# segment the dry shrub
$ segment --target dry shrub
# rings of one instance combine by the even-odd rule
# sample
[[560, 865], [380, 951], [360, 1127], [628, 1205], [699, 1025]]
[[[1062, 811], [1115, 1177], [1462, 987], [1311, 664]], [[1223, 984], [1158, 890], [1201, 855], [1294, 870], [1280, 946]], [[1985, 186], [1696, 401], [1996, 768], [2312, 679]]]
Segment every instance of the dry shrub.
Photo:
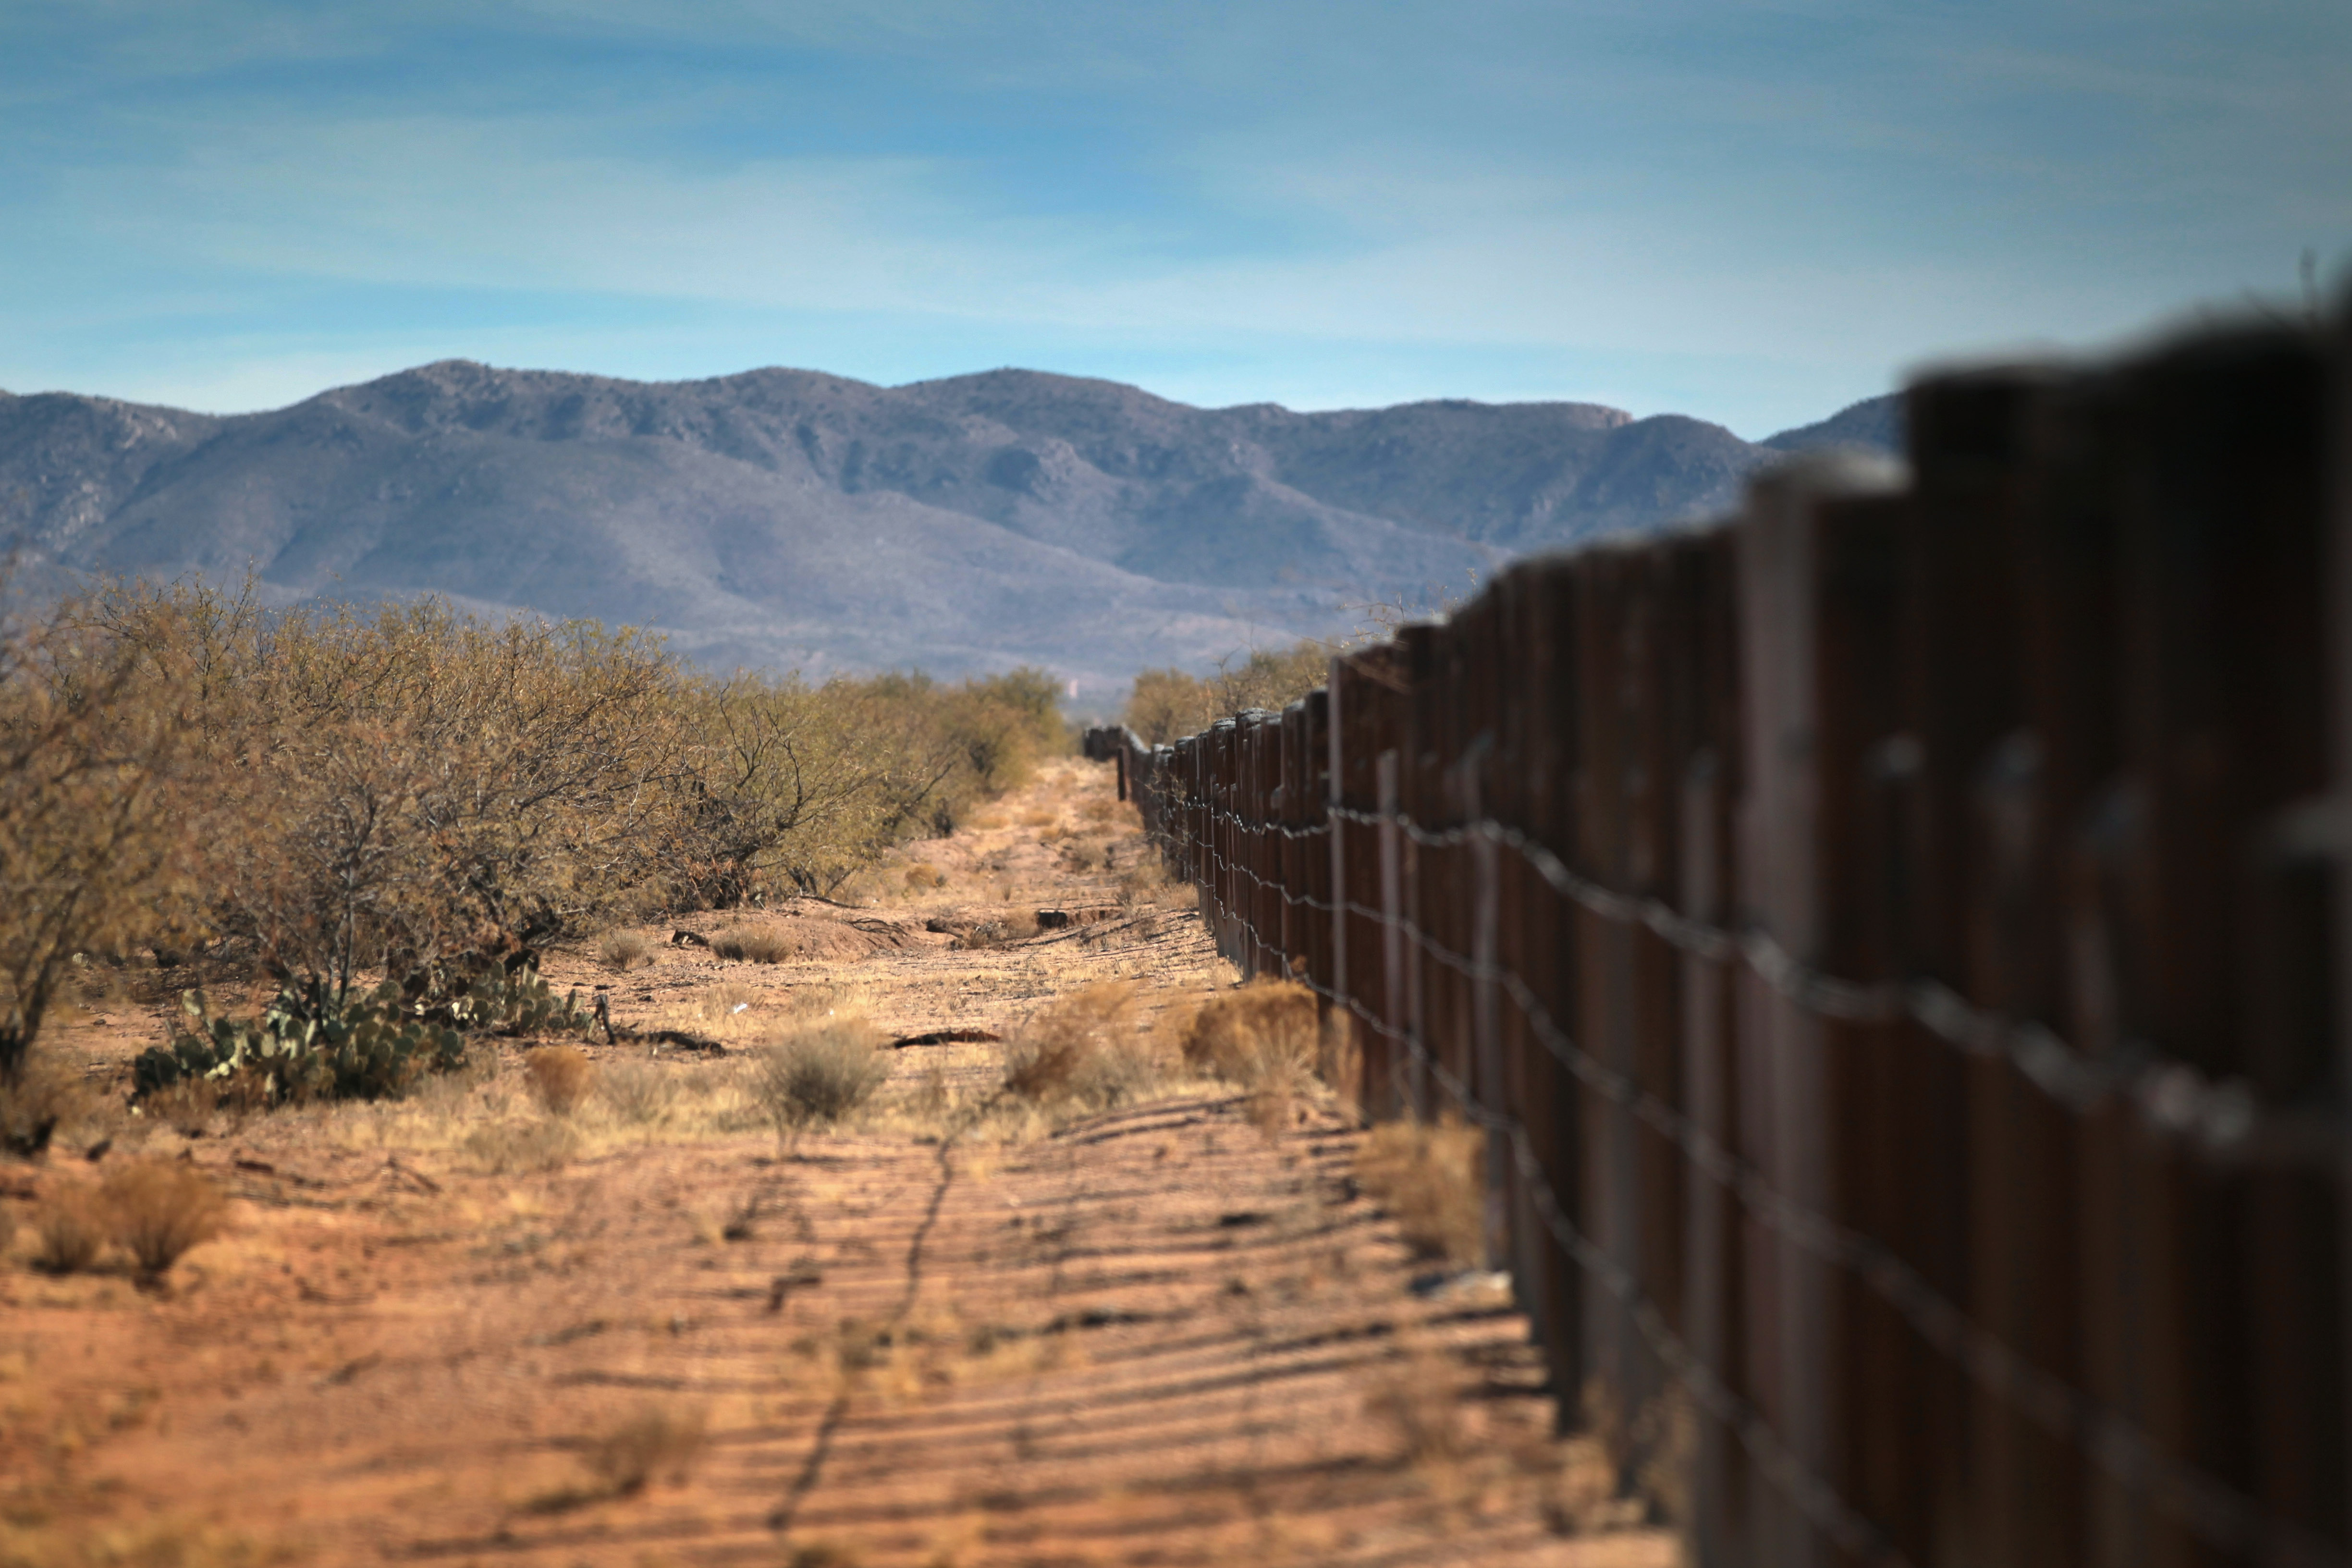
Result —
[[1268, 977], [1221, 994], [1204, 1004], [1183, 1036], [1181, 1047], [1185, 1060], [1270, 1101], [1282, 1101], [1306, 1091], [1322, 1056], [1323, 1029], [1317, 996], [1307, 986]]
[[797, 1019], [845, 1011], [861, 1005], [861, 994], [856, 986], [834, 982], [814, 982], [795, 986], [789, 991], [782, 1005], [787, 1015]]
[[596, 1064], [577, 1047], [567, 1046], [548, 1046], [527, 1051], [521, 1060], [530, 1090], [546, 1110], [556, 1115], [569, 1115], [595, 1087], [597, 1073]]
[[604, 1063], [597, 1076], [597, 1090], [614, 1114], [625, 1122], [646, 1127], [655, 1126], [667, 1116], [678, 1099], [678, 1083], [670, 1073], [654, 1062], [642, 1059], [625, 1059]]
[[142, 1096], [139, 1106], [142, 1114], [158, 1119], [184, 1137], [192, 1140], [205, 1136], [223, 1099], [220, 1081], [206, 1078], [187, 1078]]
[[[388, 962], [400, 984], [459, 971], [483, 952], [560, 940], [671, 907], [739, 909], [786, 889], [822, 895], [918, 837], [944, 832], [977, 800], [1013, 785], [1069, 742], [1052, 677], [1025, 668], [944, 687], [914, 674], [825, 683], [696, 675], [654, 637], [579, 622], [476, 619], [436, 599], [380, 608], [268, 609], [257, 590], [121, 582], [0, 625], [0, 1146], [37, 1153], [57, 1123], [18, 1082], [47, 1017], [85, 961], [152, 944], [273, 969], [311, 993], [345, 994], [360, 971]], [[643, 962], [642, 938], [616, 932], [599, 952], [623, 971]]]
[[972, 950], [992, 948], [1024, 941], [1038, 934], [1040, 928], [1034, 910], [1007, 910], [1001, 918], [979, 923], [957, 941], [960, 947]]
[[700, 1412], [684, 1412], [647, 1405], [588, 1447], [585, 1457], [588, 1467], [613, 1496], [631, 1496], [642, 1491], [657, 1478], [675, 1483], [681, 1482], [703, 1448], [706, 1423]]
[[1107, 1037], [1078, 1077], [1076, 1099], [1092, 1108], [1108, 1110], [1140, 1102], [1160, 1090], [1171, 1076], [1172, 1060], [1155, 1037], [1129, 1031]]
[[1385, 1123], [1372, 1130], [1357, 1152], [1356, 1173], [1360, 1184], [1397, 1220], [1402, 1235], [1417, 1257], [1467, 1267], [1482, 1262], [1485, 1254], [1483, 1170], [1484, 1133], [1449, 1115], [1435, 1124], [1404, 1121]]
[[1139, 1034], [1137, 1026], [1138, 989], [1132, 981], [1097, 984], [1038, 1011], [1005, 1047], [1004, 1089], [1009, 1093], [1035, 1103], [1068, 1102], [1088, 1109], [1109, 1109], [1140, 1100], [1160, 1087], [1169, 1076], [1170, 1062], [1158, 1039]]
[[1692, 1519], [1698, 1436], [1698, 1414], [1687, 1389], [1677, 1383], [1646, 1402], [1629, 1428], [1633, 1445], [1631, 1456], [1636, 1489], [1661, 1518], [1672, 1523], [1682, 1524]]
[[598, 961], [606, 968], [624, 973], [641, 964], [652, 962], [652, 945], [646, 934], [633, 930], [615, 930], [605, 933], [598, 945]]
[[1327, 681], [1332, 646], [1309, 640], [1278, 650], [1255, 649], [1238, 665], [1223, 660], [1215, 676], [1203, 679], [1175, 668], [1147, 670], [1138, 675], [1121, 718], [1149, 745], [1165, 744], [1206, 729], [1219, 719], [1258, 709], [1276, 711]]
[[781, 963], [798, 956], [798, 947], [786, 934], [772, 928], [755, 925], [737, 925], [721, 930], [711, 938], [711, 949], [717, 956], [727, 960], [771, 964]]
[[143, 1161], [123, 1165], [109, 1173], [100, 1194], [110, 1235], [131, 1257], [142, 1277], [160, 1279], [186, 1250], [217, 1233], [225, 1202], [212, 1181], [183, 1163]]
[[80, 1076], [46, 1051], [33, 1051], [13, 1074], [0, 1068], [0, 1152], [30, 1159], [46, 1151], [57, 1129], [87, 1115], [90, 1099]]
[[945, 887], [949, 879], [947, 874], [937, 866], [929, 862], [917, 862], [906, 868], [903, 879], [908, 889], [916, 891]]
[[1118, 897], [1122, 905], [1131, 909], [1150, 906], [1165, 900], [1172, 884], [1163, 863], [1157, 854], [1147, 853], [1119, 874], [1117, 884]]
[[1365, 1401], [1365, 1414], [1394, 1432], [1404, 1461], [1416, 1466], [1438, 1465], [1464, 1458], [1472, 1449], [1462, 1410], [1463, 1399], [1458, 1370], [1442, 1356], [1424, 1350], [1407, 1354], [1378, 1378]]
[[551, 1120], [526, 1122], [499, 1122], [478, 1128], [465, 1139], [464, 1150], [486, 1173], [498, 1175], [556, 1170], [570, 1158], [577, 1146], [577, 1136], [570, 1127]]
[[37, 1241], [34, 1266], [51, 1274], [65, 1274], [89, 1268], [106, 1242], [108, 1228], [103, 1203], [97, 1190], [84, 1184], [66, 1184], [51, 1191], [43, 1201], [33, 1222]]
[[1004, 1052], [1004, 1088], [1008, 1093], [1040, 1103], [1071, 1097], [1108, 1034], [1131, 1031], [1137, 995], [1132, 984], [1114, 982], [1097, 984], [1040, 1009], [1024, 1025]]
[[747, 985], [724, 983], [697, 991], [692, 1005], [694, 1014], [707, 1023], [718, 1025], [738, 1017], [758, 1005], [764, 1000], [764, 993]]
[[860, 1021], [829, 1020], [803, 1027], [771, 1045], [760, 1056], [752, 1078], [752, 1096], [783, 1136], [812, 1123], [837, 1121], [866, 1100], [887, 1075], [890, 1061], [878, 1048], [876, 1035]]
[[[0, 624], [0, 1092], [16, 1093], [51, 1007], [66, 1001], [88, 953], [121, 952], [162, 933], [184, 892], [184, 814], [173, 786], [185, 739], [184, 692], [147, 667], [139, 652], [91, 626], [91, 602], [73, 599], [26, 616], [7, 564], [0, 562], [0, 599], [11, 612]], [[42, 1146], [49, 1131], [36, 1117], [25, 1132]]]

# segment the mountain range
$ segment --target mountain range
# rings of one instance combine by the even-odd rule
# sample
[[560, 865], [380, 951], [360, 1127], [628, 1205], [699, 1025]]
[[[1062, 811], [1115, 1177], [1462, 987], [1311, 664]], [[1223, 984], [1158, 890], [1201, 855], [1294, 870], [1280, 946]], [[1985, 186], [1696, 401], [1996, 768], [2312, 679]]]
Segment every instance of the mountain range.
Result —
[[1602, 534], [1657, 528], [1728, 508], [1747, 474], [1785, 452], [1820, 445], [1898, 447], [1898, 400], [1880, 397], [1754, 445], [1705, 421], [1572, 403], [1425, 402], [1374, 410], [1297, 413], [1272, 405], [1197, 409], [1120, 384], [1011, 369], [889, 388], [812, 372], [772, 368], [693, 383], [646, 383], [447, 361], [325, 393], [276, 412], [217, 416], [71, 394], [0, 395], [0, 542], [15, 552], [17, 586], [43, 592], [92, 573], [256, 581], [271, 602], [391, 599], [434, 592], [490, 615], [525, 611], [658, 627], [698, 663], [828, 671], [916, 666], [944, 675], [1042, 663], [1101, 704], [1146, 665], [1206, 666], [1240, 649], [1347, 629], [1371, 605], [1412, 605], [1458, 595], [1506, 559]]

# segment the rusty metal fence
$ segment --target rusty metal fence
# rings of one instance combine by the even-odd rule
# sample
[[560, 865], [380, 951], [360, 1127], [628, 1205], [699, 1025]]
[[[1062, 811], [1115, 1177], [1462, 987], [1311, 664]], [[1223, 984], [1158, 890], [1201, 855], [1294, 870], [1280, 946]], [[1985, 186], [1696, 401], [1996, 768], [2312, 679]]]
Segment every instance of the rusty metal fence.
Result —
[[1850, 458], [1804, 459], [1757, 479], [1740, 516], [1705, 529], [1518, 563], [1449, 619], [1335, 658], [1326, 689], [1154, 750], [1123, 731], [1092, 731], [1228, 954], [1250, 975], [1293, 974], [1354, 1021], [1360, 1049], [1342, 1090], [1370, 1118], [1463, 1116], [1488, 1130], [1489, 1244], [1540, 1337], [1568, 1418], [1601, 1405], [1682, 1478], [1665, 1489], [1700, 1564], [2346, 1564], [2351, 1478], [2346, 1112], [2352, 921], [2342, 857], [2352, 837], [2352, 358], [2340, 342], [2285, 330], [2210, 334], [2102, 369], [1987, 371], [1926, 380], [1908, 392], [1909, 468]]

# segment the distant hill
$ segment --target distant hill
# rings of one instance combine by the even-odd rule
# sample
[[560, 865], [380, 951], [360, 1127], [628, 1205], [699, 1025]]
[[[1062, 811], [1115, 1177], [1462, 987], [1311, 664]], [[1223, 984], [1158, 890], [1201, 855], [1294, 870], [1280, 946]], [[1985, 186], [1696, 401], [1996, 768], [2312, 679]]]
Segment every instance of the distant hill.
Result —
[[1883, 442], [1892, 424], [1856, 417], [1869, 404], [1757, 446], [1706, 422], [1576, 404], [1423, 403], [1378, 410], [1298, 414], [1270, 405], [1201, 410], [1113, 383], [1012, 370], [888, 388], [811, 372], [771, 369], [699, 382], [652, 384], [450, 362], [414, 369], [268, 413], [223, 417], [71, 395], [0, 395], [0, 535], [35, 586], [96, 571], [237, 579], [250, 567], [274, 600], [394, 598], [434, 591], [493, 614], [518, 609], [658, 626], [700, 661], [824, 670], [918, 665], [945, 675], [1038, 661], [1106, 696], [1143, 664], [1203, 665], [1240, 647], [1345, 628], [1360, 605], [1461, 589], [1509, 556], [1727, 508], [1747, 472], [1819, 433]]
[[1900, 395], [1888, 395], [1853, 404], [1827, 419], [1812, 425], [1791, 429], [1766, 438], [1760, 445], [1774, 451], [1788, 452], [1828, 448], [1851, 448], [1898, 454], [1904, 447], [1903, 408]]

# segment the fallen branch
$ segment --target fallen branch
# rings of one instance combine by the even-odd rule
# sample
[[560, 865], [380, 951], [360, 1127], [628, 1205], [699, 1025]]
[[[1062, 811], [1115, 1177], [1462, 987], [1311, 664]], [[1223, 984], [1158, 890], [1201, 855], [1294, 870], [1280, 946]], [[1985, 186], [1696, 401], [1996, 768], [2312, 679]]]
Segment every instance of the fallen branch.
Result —
[[891, 1049], [961, 1043], [996, 1043], [1002, 1041], [1002, 1036], [986, 1030], [974, 1028], [948, 1028], [899, 1037], [891, 1042]]

